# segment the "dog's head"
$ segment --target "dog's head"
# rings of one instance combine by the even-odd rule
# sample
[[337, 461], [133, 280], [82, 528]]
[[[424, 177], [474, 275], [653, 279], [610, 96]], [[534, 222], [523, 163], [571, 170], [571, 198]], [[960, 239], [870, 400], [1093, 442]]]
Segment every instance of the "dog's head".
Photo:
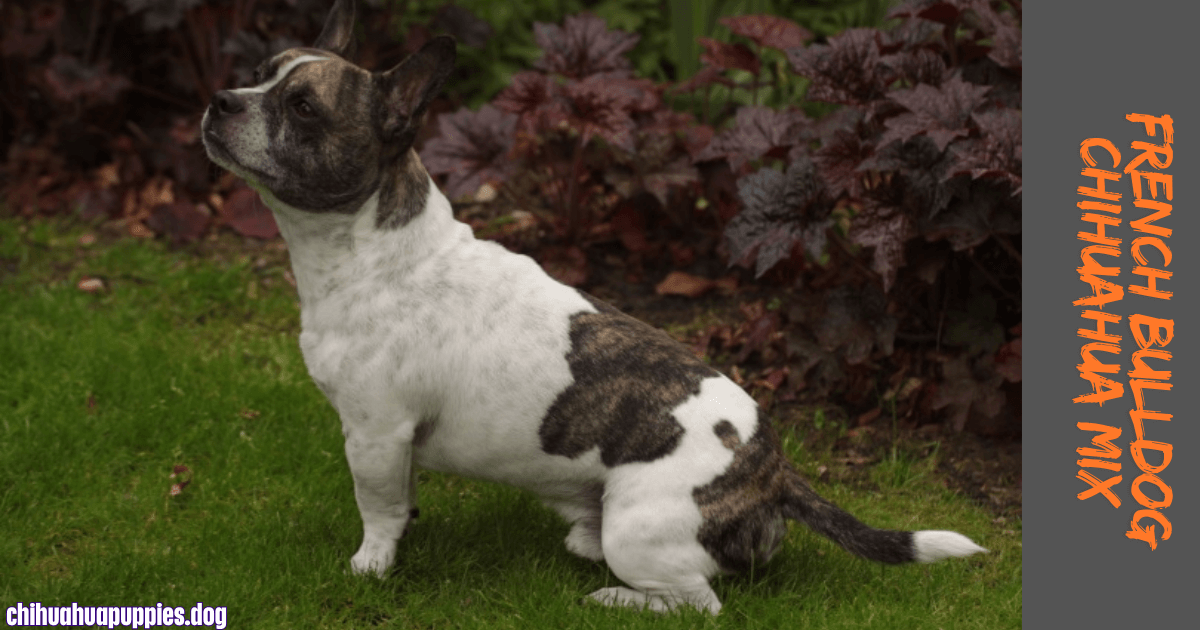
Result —
[[[379, 192], [393, 205], [404, 205], [405, 186], [425, 189], [428, 181], [411, 148], [426, 108], [454, 68], [455, 42], [449, 37], [437, 37], [392, 69], [377, 74], [365, 70], [344, 59], [353, 53], [354, 0], [337, 0], [314, 47], [287, 50], [262, 63], [255, 72], [255, 87], [221, 91], [215, 94], [201, 124], [203, 142], [211, 159], [289, 206], [308, 212], [355, 213], [372, 194]], [[408, 219], [402, 216], [388, 220], [399, 225]]]

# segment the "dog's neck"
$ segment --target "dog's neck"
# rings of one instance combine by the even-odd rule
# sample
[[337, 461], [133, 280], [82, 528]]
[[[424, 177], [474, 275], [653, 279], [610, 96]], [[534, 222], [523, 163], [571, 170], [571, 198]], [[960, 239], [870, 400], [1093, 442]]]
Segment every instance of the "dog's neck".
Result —
[[[257, 187], [264, 202], [272, 211], [282, 235], [287, 243], [303, 311], [312, 307], [338, 287], [347, 285], [385, 270], [392, 279], [399, 280], [423, 263], [435, 258], [434, 253], [456, 241], [473, 238], [470, 228], [454, 219], [450, 203], [431, 180], [421, 210], [400, 229], [378, 227], [378, 217], [392, 214], [394, 209], [379, 208], [381, 196], [377, 190], [354, 214], [309, 212], [296, 209], [279, 200], [267, 190]], [[400, 200], [411, 205], [412, 200]]]

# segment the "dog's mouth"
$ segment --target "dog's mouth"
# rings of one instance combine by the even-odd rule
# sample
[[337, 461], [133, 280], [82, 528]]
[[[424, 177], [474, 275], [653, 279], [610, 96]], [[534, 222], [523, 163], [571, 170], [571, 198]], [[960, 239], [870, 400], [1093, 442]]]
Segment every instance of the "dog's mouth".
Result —
[[207, 128], [203, 130], [202, 138], [206, 149], [210, 157], [222, 166], [226, 166], [226, 162], [235, 165], [236, 163], [221, 137], [215, 132]]
[[237, 161], [232, 152], [227, 146], [223, 138], [216, 132], [205, 125], [202, 131], [202, 141], [211, 160], [220, 166], [247, 180], [252, 180], [268, 187], [278, 178], [269, 174], [244, 165]]

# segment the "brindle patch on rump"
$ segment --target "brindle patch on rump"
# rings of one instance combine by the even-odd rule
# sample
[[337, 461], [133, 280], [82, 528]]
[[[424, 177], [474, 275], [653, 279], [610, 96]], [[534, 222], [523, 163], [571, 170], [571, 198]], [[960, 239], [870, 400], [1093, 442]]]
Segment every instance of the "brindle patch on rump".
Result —
[[580, 292], [599, 312], [571, 315], [570, 334], [571, 347], [566, 357], [574, 380], [573, 384], [560, 393], [544, 417], [539, 432], [542, 448], [548, 454], [574, 458], [599, 446], [602, 463], [609, 467], [635, 462], [650, 462], [670, 454], [677, 446], [685, 430], [671, 414], [672, 410], [688, 398], [699, 393], [701, 381], [719, 374], [666, 334], [584, 293]]
[[703, 523], [698, 533], [698, 540], [726, 571], [741, 571], [771, 558], [787, 532], [786, 519], [798, 520], [856, 555], [884, 563], [910, 562], [914, 559], [911, 532], [886, 530], [872, 528], [817, 494], [786, 458], [781, 450], [779, 438], [766, 415], [760, 409], [756, 431], [747, 443], [738, 439], [735, 428], [727, 421], [723, 420], [714, 425], [714, 432], [726, 447], [734, 451], [734, 460], [726, 471], [710, 483], [694, 489], [693, 496], [701, 512]]
[[787, 531], [783, 510], [783, 499], [793, 493], [795, 484], [804, 482], [781, 453], [778, 436], [760, 409], [755, 434], [745, 443], [740, 439], [734, 426], [726, 419], [714, 424], [713, 431], [724, 446], [734, 452], [734, 460], [726, 471], [711, 482], [694, 490], [693, 496], [700, 510], [703, 521], [697, 539], [724, 570], [731, 571], [747, 570], [755, 563], [764, 563], [773, 555]]

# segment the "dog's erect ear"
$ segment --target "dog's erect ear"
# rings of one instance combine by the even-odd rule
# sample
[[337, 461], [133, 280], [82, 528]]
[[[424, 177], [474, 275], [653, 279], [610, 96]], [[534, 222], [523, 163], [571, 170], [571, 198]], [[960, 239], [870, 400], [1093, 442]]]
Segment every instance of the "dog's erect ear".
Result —
[[432, 39], [418, 51], [393, 68], [377, 76], [384, 96], [384, 114], [381, 129], [390, 142], [411, 142], [420, 125], [422, 116], [431, 100], [435, 97], [453, 70], [456, 56], [456, 44], [454, 39], [446, 36], [440, 36]]
[[314, 42], [313, 47], [329, 51], [347, 59], [354, 55], [355, 49], [354, 33], [356, 6], [356, 0], [335, 0], [334, 5], [326, 19], [321, 33]]

